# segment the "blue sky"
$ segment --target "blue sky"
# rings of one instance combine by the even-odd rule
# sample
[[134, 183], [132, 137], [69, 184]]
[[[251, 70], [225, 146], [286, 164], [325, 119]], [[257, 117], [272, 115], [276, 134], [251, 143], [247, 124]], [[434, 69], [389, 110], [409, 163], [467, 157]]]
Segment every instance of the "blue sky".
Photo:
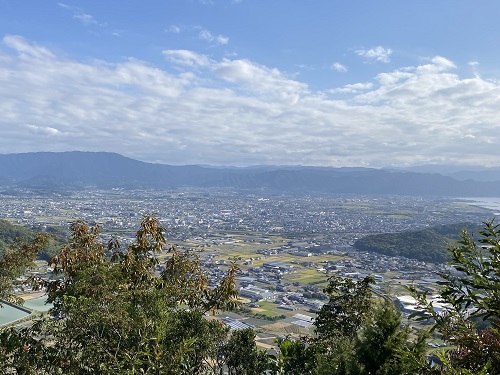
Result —
[[500, 1], [494, 0], [477, 2], [456, 0], [383, 1], [289, 0], [166, 0], [46, 1], [0, 0], [0, 153], [43, 151], [112, 151], [140, 160], [172, 164], [250, 165], [399, 166], [431, 164], [500, 166]]

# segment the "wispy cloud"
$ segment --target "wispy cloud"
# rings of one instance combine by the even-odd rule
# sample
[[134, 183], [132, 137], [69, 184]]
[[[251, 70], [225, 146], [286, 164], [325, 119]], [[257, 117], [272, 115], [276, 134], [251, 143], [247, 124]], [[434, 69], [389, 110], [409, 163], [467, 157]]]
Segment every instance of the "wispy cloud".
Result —
[[228, 44], [229, 40], [229, 38], [221, 35], [218, 35], [215, 39], [218, 45], [224, 45]]
[[3, 38], [0, 53], [0, 119], [0, 149], [4, 152], [81, 150], [118, 152], [134, 158], [177, 164], [267, 164], [363, 165], [376, 166], [441, 162], [498, 165], [500, 136], [500, 82], [479, 77], [461, 77], [455, 63], [439, 55], [416, 65], [382, 71], [369, 82], [354, 82], [328, 91], [343, 94], [341, 98], [334, 98], [326, 92], [312, 92], [306, 84], [282, 71], [245, 59], [232, 58], [216, 59], [188, 50], [167, 50], [163, 52], [168, 68], [164, 69], [133, 58], [123, 62], [79, 61], [66, 58], [17, 35]]
[[181, 28], [179, 26], [175, 25], [171, 25], [167, 30], [169, 32], [177, 34], [181, 32]]
[[204, 55], [199, 54], [195, 52], [187, 50], [166, 50], [162, 52], [166, 59], [173, 63], [182, 65], [191, 66], [205, 66], [209, 64], [209, 59]]
[[343, 72], [347, 72], [348, 70], [346, 66], [338, 62], [336, 62], [331, 65], [331, 69], [335, 70], [335, 71], [343, 73]]
[[209, 42], [215, 42], [215, 44], [219, 45], [223, 45], [228, 44], [229, 40], [229, 38], [221, 35], [214, 35], [209, 31], [205, 29], [204, 29], [199, 32], [198, 36], [200, 40], [203, 40]]
[[197, 26], [184, 26], [182, 27], [178, 25], [171, 25], [164, 31], [173, 34], [180, 34], [185, 32], [191, 35], [195, 32], [196, 37], [200, 40], [210, 43], [213, 45], [225, 45], [229, 43], [229, 37], [221, 35], [222, 34], [217, 35], [206, 29], [201, 26], [195, 25]]
[[84, 12], [82, 8], [68, 5], [64, 3], [58, 3], [59, 6], [67, 10], [72, 13], [73, 17], [74, 18], [80, 21], [85, 25], [87, 26], [92, 25], [100, 26], [102, 27], [106, 26], [106, 23], [101, 23], [96, 20], [93, 16], [89, 14]]
[[393, 52], [391, 49], [382, 47], [383, 46], [379, 46], [369, 49], [359, 49], [355, 51], [356, 54], [364, 58], [368, 61], [376, 61], [386, 63], [390, 63], [390, 56]]
[[121, 37], [123, 35], [124, 31], [125, 30], [115, 29], [111, 31], [111, 34], [117, 37]]
[[16, 35], [8, 35], [3, 38], [2, 42], [8, 47], [13, 49], [19, 53], [19, 58], [34, 58], [38, 60], [42, 61], [46, 59], [52, 59], [56, 57], [51, 51], [44, 47], [38, 45], [34, 43], [30, 43], [24, 38], [20, 36]]

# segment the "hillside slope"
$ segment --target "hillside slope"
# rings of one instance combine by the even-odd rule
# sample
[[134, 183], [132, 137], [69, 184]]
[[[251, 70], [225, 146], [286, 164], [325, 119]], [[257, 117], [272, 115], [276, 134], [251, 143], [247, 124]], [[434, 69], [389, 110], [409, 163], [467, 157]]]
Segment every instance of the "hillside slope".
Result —
[[427, 262], [445, 262], [449, 259], [448, 246], [459, 239], [461, 231], [466, 228], [472, 232], [476, 232], [480, 229], [477, 225], [466, 223], [458, 223], [460, 224], [443, 225], [419, 230], [394, 233], [385, 233], [366, 236], [356, 241], [354, 245], [356, 249], [361, 251], [374, 252], [390, 256], [403, 256], [409, 258]]

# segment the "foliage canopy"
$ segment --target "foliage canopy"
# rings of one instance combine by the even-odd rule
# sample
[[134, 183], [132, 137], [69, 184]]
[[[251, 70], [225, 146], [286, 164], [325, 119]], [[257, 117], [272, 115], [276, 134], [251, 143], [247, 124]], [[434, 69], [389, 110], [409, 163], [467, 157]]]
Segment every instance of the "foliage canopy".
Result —
[[[434, 321], [433, 328], [454, 348], [439, 354], [440, 364], [432, 368], [426, 360], [426, 332], [422, 331], [415, 337], [391, 300], [374, 292], [371, 277], [356, 281], [335, 276], [330, 277], [324, 291], [328, 301], [317, 314], [314, 337], [295, 340], [288, 337], [278, 339], [278, 354], [272, 359], [256, 347], [254, 330], [249, 329], [232, 331], [216, 320], [207, 318], [208, 313], [234, 309], [239, 306], [235, 278], [238, 268], [233, 264], [218, 284], [212, 288], [196, 254], [180, 251], [166, 243], [162, 228], [155, 217], [144, 217], [134, 241], [124, 248], [116, 239], [102, 241], [101, 228], [78, 221], [72, 223], [70, 243], [49, 260], [57, 276], [54, 280], [33, 279], [34, 285], [47, 288], [48, 301], [54, 304], [49, 316], [43, 316], [24, 328], [5, 328], [0, 330], [0, 372], [26, 374], [215, 374], [221, 373], [255, 375], [270, 371], [275, 374], [392, 375], [405, 374], [500, 375], [500, 226], [492, 222], [486, 223], [477, 241], [469, 232], [463, 230], [460, 241], [450, 247], [450, 271], [441, 273], [440, 297], [445, 310], [437, 310], [425, 293], [421, 293], [414, 287], [409, 288], [421, 306], [420, 319]], [[13, 288], [16, 279], [47, 245], [49, 240], [47, 234], [38, 234], [27, 241], [14, 240], [0, 259], [0, 298], [16, 302]], [[166, 253], [166, 261], [161, 265], [158, 259], [158, 253]]]
[[441, 225], [430, 228], [394, 233], [387, 233], [368, 235], [356, 241], [354, 246], [361, 251], [375, 252], [390, 256], [401, 256], [422, 261], [439, 263], [447, 261], [451, 258], [447, 249], [452, 243], [458, 240], [460, 231], [458, 228], [471, 227], [471, 230], [478, 228], [474, 225], [463, 223], [461, 224]]
[[450, 268], [448, 272], [441, 272], [441, 282], [440, 301], [444, 309], [437, 309], [429, 299], [427, 293], [420, 293], [414, 286], [409, 289], [418, 301], [422, 309], [421, 313], [416, 314], [420, 320], [431, 319], [434, 323], [432, 329], [442, 334], [444, 339], [454, 346], [454, 349], [440, 354], [441, 365], [434, 369], [435, 373], [450, 374], [500, 374], [500, 226], [492, 221], [484, 224], [484, 229], [478, 232], [480, 236], [477, 242], [472, 233], [466, 230], [462, 231], [460, 240], [450, 248], [451, 256]]
[[[163, 229], [154, 217], [144, 217], [134, 242], [124, 249], [115, 238], [105, 243], [100, 239], [100, 226], [89, 226], [80, 220], [71, 225], [71, 243], [49, 261], [59, 278], [55, 280], [33, 280], [39, 285], [47, 288], [48, 301], [52, 303], [51, 317], [43, 317], [27, 328], [2, 330], [0, 336], [0, 370], [4, 372], [13, 371], [24, 374], [137, 374], [207, 374], [216, 372], [218, 353], [227, 340], [228, 329], [217, 321], [204, 318], [207, 312], [229, 309], [237, 306], [237, 291], [235, 287], [236, 266], [232, 266], [216, 288], [211, 288], [196, 256], [188, 252], [182, 253], [168, 245], [163, 236]], [[44, 244], [41, 238], [36, 238], [33, 242], [20, 249], [33, 256]], [[157, 269], [158, 259], [155, 255], [163, 251], [168, 252], [169, 256], [161, 273]], [[1, 260], [15, 262], [8, 257]], [[16, 264], [8, 269], [17, 270]]]

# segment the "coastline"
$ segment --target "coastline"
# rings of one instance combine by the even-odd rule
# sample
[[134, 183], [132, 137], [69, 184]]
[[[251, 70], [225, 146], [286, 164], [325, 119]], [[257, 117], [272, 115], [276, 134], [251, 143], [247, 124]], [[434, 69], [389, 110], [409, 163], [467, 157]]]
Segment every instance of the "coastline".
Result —
[[493, 215], [500, 216], [500, 197], [464, 197], [462, 198], [458, 198], [458, 202], [466, 203], [473, 206], [477, 206], [483, 208], [493, 211]]

